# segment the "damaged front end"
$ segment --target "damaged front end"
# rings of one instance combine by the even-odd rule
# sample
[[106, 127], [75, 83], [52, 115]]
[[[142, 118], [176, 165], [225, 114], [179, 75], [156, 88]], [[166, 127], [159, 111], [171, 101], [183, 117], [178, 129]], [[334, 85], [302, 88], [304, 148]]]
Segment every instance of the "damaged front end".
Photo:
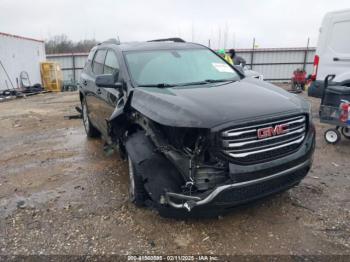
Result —
[[[274, 151], [279, 161], [266, 159], [271, 155], [271, 149], [264, 145], [262, 149], [258, 150], [248, 142], [249, 147], [244, 155], [249, 156], [248, 152], [255, 151], [256, 156], [265, 157], [265, 161], [248, 164], [237, 163], [235, 159], [227, 155], [220, 144], [227, 144], [227, 140], [223, 141], [218, 136], [231, 141], [233, 137], [225, 138], [227, 131], [218, 131], [201, 128], [170, 127], [157, 123], [138, 113], [133, 113], [131, 120], [138, 128], [133, 130], [125, 140], [126, 149], [142, 176], [145, 183], [145, 188], [153, 202], [160, 208], [169, 208], [191, 212], [209, 212], [214, 213], [229, 209], [234, 206], [285, 190], [294, 186], [302, 180], [310, 169], [314, 147], [314, 130], [311, 125], [305, 135], [303, 142], [290, 153], [283, 156]], [[242, 134], [246, 131], [230, 131], [230, 134]], [[293, 120], [294, 124], [289, 125], [301, 125], [299, 120]], [[280, 151], [280, 146], [272, 148]], [[288, 118], [280, 121], [292, 121]], [[294, 135], [291, 131], [290, 136]]]
[[[145, 186], [151, 197], [162, 205], [169, 205], [175, 208], [184, 208], [191, 212], [192, 207], [196, 205], [196, 201], [200, 201], [204, 195], [221, 185], [230, 183], [228, 161], [220, 159], [215, 153], [214, 145], [212, 141], [210, 130], [198, 128], [194, 128], [172, 127], [159, 124], [135, 112], [132, 117], [132, 121], [141, 127], [138, 135], [134, 134], [127, 139], [126, 146], [128, 152], [139, 151], [139, 156], [144, 159], [133, 159], [139, 166], [146, 182]], [[145, 148], [140, 148], [140, 145], [150, 147], [150, 150]], [[151, 179], [155, 185], [149, 186]], [[158, 162], [163, 160], [163, 164]], [[152, 165], [147, 164], [153, 162]]]

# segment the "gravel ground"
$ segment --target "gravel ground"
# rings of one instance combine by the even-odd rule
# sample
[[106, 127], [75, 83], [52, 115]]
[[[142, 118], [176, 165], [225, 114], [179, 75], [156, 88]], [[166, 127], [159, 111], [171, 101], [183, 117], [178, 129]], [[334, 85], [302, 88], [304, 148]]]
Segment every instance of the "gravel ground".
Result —
[[[315, 118], [317, 129], [317, 146], [312, 170], [299, 186], [281, 194], [235, 209], [228, 215], [217, 219], [177, 220], [161, 218], [158, 214], [145, 208], [137, 208], [128, 202], [127, 191], [127, 164], [116, 154], [105, 156], [102, 141], [87, 139], [80, 119], [66, 120], [63, 116], [75, 114], [74, 106], [79, 104], [77, 93], [66, 93], [54, 94], [51, 93], [0, 103], [0, 255], [100, 255], [109, 254], [128, 255], [133, 254], [194, 255], [198, 254], [231, 255], [319, 255], [350, 254], [350, 161], [350, 140], [343, 139], [336, 147], [326, 144], [323, 138], [323, 131], [328, 127]], [[318, 110], [319, 100], [306, 98], [312, 102], [314, 113]]]

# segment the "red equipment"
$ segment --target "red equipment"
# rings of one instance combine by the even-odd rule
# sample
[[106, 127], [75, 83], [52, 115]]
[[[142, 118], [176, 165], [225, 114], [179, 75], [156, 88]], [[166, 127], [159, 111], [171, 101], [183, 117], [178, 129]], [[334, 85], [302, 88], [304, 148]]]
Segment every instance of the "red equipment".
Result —
[[306, 71], [299, 69], [298, 69], [293, 72], [293, 76], [291, 80], [292, 84], [292, 90], [295, 91], [300, 91], [304, 90], [307, 81], [306, 76]]

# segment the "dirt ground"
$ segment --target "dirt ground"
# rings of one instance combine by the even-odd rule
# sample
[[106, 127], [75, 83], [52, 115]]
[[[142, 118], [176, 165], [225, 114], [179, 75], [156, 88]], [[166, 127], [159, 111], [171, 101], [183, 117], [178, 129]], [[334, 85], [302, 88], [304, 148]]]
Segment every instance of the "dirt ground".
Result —
[[[350, 140], [343, 139], [337, 146], [326, 145], [322, 134], [327, 127], [314, 118], [317, 125], [317, 145], [312, 170], [299, 186], [281, 194], [236, 209], [227, 216], [216, 219], [177, 220], [161, 218], [158, 214], [145, 208], [137, 208], [128, 202], [127, 189], [127, 164], [115, 153], [109, 156], [104, 154], [102, 141], [87, 139], [80, 119], [66, 120], [63, 116], [75, 114], [74, 106], [79, 104], [77, 93], [65, 93], [55, 94], [49, 93], [11, 101], [0, 103], [0, 255], [38, 255], [63, 254], [67, 255], [120, 254], [155, 254], [172, 255], [220, 254], [299, 255], [350, 254]], [[314, 115], [317, 115], [319, 100], [306, 98], [312, 102]]]

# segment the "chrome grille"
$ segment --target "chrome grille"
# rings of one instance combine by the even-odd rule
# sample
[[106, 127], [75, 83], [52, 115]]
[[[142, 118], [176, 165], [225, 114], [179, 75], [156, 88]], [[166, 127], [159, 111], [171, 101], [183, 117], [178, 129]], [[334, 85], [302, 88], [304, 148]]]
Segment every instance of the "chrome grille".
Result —
[[[250, 164], [255, 162], [266, 161], [273, 158], [281, 157], [291, 152], [299, 147], [305, 138], [307, 128], [305, 115], [301, 115], [292, 117], [249, 125], [242, 127], [232, 128], [221, 132], [221, 141], [224, 154], [234, 159], [239, 162]], [[270, 127], [274, 128], [277, 125], [284, 125], [288, 126], [287, 132], [282, 134], [260, 139], [258, 137], [258, 129]]]

